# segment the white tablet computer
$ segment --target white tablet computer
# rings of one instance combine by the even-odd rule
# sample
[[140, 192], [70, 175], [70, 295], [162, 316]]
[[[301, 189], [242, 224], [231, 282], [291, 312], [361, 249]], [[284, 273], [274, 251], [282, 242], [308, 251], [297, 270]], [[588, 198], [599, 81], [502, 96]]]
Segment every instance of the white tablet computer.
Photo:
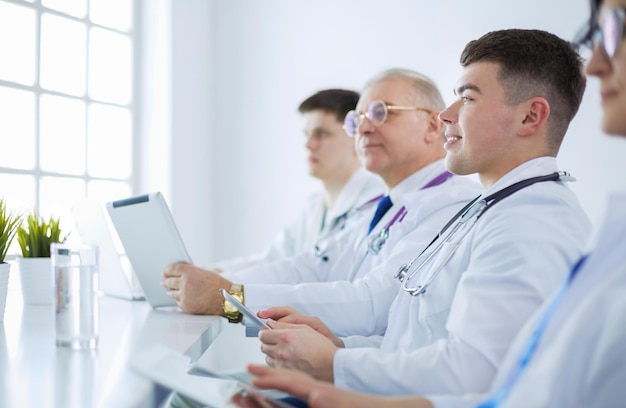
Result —
[[111, 221], [116, 230], [130, 262], [141, 285], [146, 299], [153, 308], [165, 306], [175, 306], [176, 302], [167, 296], [166, 290], [161, 286], [163, 271], [167, 265], [178, 262], [184, 262], [191, 263], [191, 259], [186, 250], [163, 195], [159, 191], [148, 194], [111, 202], [106, 205]]

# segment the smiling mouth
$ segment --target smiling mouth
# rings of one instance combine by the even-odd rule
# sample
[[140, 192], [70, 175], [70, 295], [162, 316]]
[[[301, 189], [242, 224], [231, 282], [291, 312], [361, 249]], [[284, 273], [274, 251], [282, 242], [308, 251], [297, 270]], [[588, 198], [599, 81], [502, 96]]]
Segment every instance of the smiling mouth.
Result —
[[460, 140], [461, 140], [461, 136], [451, 135], [446, 134], [445, 137], [444, 149], [448, 150], [453, 145]]

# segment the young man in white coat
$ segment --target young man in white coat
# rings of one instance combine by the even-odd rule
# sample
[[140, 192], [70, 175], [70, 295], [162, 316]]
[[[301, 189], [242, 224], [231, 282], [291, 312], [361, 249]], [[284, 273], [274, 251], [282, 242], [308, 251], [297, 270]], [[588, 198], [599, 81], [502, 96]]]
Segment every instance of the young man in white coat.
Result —
[[[312, 408], [385, 407], [391, 408], [474, 407], [526, 407], [530, 408], [557, 407], [579, 408], [596, 407], [622, 407], [626, 398], [626, 330], [624, 323], [626, 312], [626, 249], [626, 198], [623, 193], [612, 195], [595, 250], [576, 264], [559, 289], [527, 323], [517, 336], [508, 352], [488, 393], [459, 396], [434, 395], [429, 397], [384, 398], [344, 391], [291, 370], [278, 370], [255, 366], [250, 369], [259, 376], [255, 382], [259, 386], [284, 390], [308, 401]], [[625, 21], [626, 0], [592, 0], [592, 13], [588, 24], [580, 41], [594, 50], [586, 68], [587, 75], [600, 78], [603, 110], [602, 128], [606, 133], [626, 137], [626, 43], [622, 34]], [[241, 401], [248, 407], [258, 406], [253, 400]]]
[[[464, 71], [455, 88], [456, 100], [439, 115], [446, 126], [446, 167], [456, 174], [477, 173], [483, 187], [483, 195], [429, 247], [415, 246], [414, 257], [403, 260], [406, 266], [397, 273], [402, 285], [390, 310], [374, 310], [374, 314], [388, 314], [388, 327], [379, 347], [361, 347], [368, 344], [377, 346], [381, 339], [349, 338], [342, 340], [330, 335], [320, 322], [303, 317], [301, 321], [312, 326], [270, 322], [274, 330], [262, 330], [259, 336], [269, 365], [300, 369], [340, 387], [381, 395], [396, 395], [433, 393], [460, 394], [487, 390], [507, 349], [524, 323], [557, 288], [584, 250], [591, 229], [586, 215], [558, 169], [555, 158], [570, 121], [578, 110], [585, 86], [580, 58], [566, 42], [551, 34], [536, 30], [505, 30], [486, 35], [466, 46], [461, 58]], [[348, 320], [372, 320], [371, 309], [346, 315], [339, 313], [334, 317], [334, 327]], [[284, 309], [261, 311], [261, 317], [280, 318]], [[287, 321], [298, 321], [298, 314], [291, 314]]]
[[319, 180], [323, 187], [321, 191], [309, 197], [297, 218], [277, 235], [262, 252], [244, 257], [220, 261], [215, 264], [215, 268], [227, 272], [245, 269], [263, 262], [271, 262], [290, 258], [312, 249], [321, 238], [328, 236], [340, 228], [352, 211], [360, 205], [384, 192], [384, 183], [378, 176], [365, 170], [358, 157], [352, 139], [347, 136], [343, 129], [343, 121], [347, 113], [355, 108], [360, 95], [355, 91], [340, 89], [328, 89], [317, 92], [300, 103], [298, 110], [302, 115], [308, 155], [307, 162], [310, 175]]
[[[444, 104], [438, 88], [426, 77], [410, 70], [392, 69], [380, 74], [367, 84], [364, 95], [359, 102], [360, 111], [346, 115], [346, 130], [354, 136], [366, 169], [381, 176], [387, 186], [390, 206], [378, 220], [373, 216], [383, 205], [372, 203], [358, 216], [352, 218], [339, 238], [321, 248], [318, 254], [311, 252], [283, 262], [269, 264], [238, 273], [221, 275], [186, 264], [175, 264], [166, 269], [164, 285], [184, 310], [192, 313], [221, 314], [236, 322], [237, 316], [231, 319], [217, 292], [220, 287], [238, 294], [251, 309], [258, 310], [280, 302], [315, 313], [337, 314], [336, 302], [342, 302], [342, 312], [349, 313], [351, 309], [371, 308], [372, 299], [381, 299], [387, 309], [398, 289], [398, 283], [385, 266], [387, 258], [394, 258], [396, 250], [408, 250], [405, 246], [397, 244], [409, 231], [425, 246], [443, 223], [479, 192], [478, 184], [445, 171], [443, 160], [442, 124], [436, 116]], [[368, 327], [372, 334], [380, 334], [385, 330], [386, 319], [381, 319]]]

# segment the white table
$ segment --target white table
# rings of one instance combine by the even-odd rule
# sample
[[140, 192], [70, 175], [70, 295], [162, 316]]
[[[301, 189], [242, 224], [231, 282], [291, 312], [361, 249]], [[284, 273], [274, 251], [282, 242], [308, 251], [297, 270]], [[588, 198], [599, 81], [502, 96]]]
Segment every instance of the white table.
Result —
[[136, 353], [152, 345], [161, 344], [194, 358], [199, 358], [221, 332], [223, 319], [218, 317], [189, 315], [173, 309], [165, 310], [154, 310], [144, 301], [130, 301], [103, 296], [99, 298], [100, 314], [100, 331], [98, 348], [94, 351], [76, 351], [56, 347], [53, 306], [31, 306], [23, 305], [14, 267], [10, 281], [4, 322], [0, 324], [0, 407], [152, 407], [157, 405], [166, 394], [164, 389], [135, 373], [128, 365], [130, 358]]

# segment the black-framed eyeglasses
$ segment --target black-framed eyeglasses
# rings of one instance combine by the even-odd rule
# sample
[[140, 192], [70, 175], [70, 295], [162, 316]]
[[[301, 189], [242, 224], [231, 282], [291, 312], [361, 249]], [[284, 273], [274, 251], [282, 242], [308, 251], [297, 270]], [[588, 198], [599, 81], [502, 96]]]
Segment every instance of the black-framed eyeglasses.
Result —
[[366, 116], [375, 126], [382, 125], [386, 120], [388, 115], [388, 111], [394, 110], [417, 111], [425, 112], [429, 114], [433, 112], [424, 108], [408, 106], [403, 106], [391, 105], [379, 100], [375, 100], [370, 103], [365, 113], [358, 113], [354, 110], [349, 111], [346, 115], [343, 128], [349, 136], [354, 137], [358, 133], [358, 129]]
[[625, 34], [624, 29], [624, 24], [626, 17], [626, 8], [613, 8], [602, 11], [597, 21], [592, 23], [583, 28], [581, 32], [573, 42], [575, 47], [586, 47], [592, 49], [599, 45], [601, 50], [606, 57], [611, 59], [616, 55]]

